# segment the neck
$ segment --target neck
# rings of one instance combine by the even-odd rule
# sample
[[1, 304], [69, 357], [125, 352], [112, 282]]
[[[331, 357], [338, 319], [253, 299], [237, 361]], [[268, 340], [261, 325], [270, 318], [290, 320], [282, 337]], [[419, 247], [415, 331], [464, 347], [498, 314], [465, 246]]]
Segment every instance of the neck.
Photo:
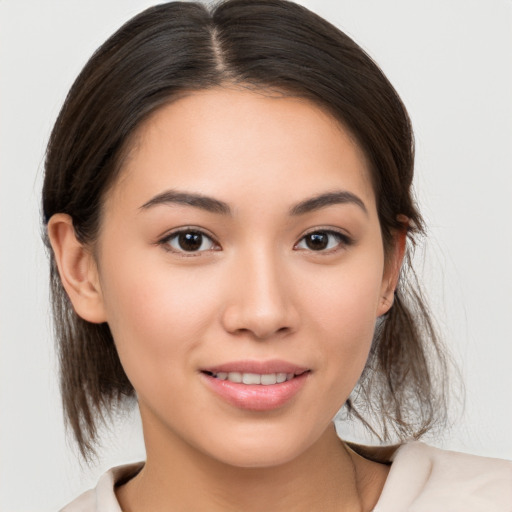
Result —
[[[128, 512], [136, 511], [169, 512], [176, 510], [193, 510], [197, 512], [231, 512], [243, 510], [249, 512], [265, 510], [295, 512], [318, 510], [325, 512], [358, 512], [371, 509], [379, 493], [369, 496], [363, 484], [368, 480], [367, 461], [361, 464], [353, 452], [349, 451], [337, 436], [332, 424], [316, 443], [294, 460], [277, 466], [258, 468], [245, 468], [235, 467], [216, 460], [186, 444], [170, 442], [168, 431], [165, 440], [145, 432], [147, 451], [147, 461], [141, 472], [126, 484], [117, 489], [117, 494], [122, 510]], [[363, 479], [359, 474], [362, 469], [366, 474]], [[147, 443], [148, 438], [154, 442]]]

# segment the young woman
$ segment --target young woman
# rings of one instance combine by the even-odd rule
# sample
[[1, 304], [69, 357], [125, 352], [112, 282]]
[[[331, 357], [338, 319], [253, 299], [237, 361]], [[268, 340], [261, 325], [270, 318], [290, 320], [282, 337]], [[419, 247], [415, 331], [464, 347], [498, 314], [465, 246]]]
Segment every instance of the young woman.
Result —
[[[209, 10], [201, 4], [170, 3], [151, 8], [127, 23], [98, 50], [74, 84], [57, 121], [48, 148], [42, 203], [50, 250], [54, 317], [60, 345], [63, 402], [67, 418], [84, 457], [93, 454], [100, 419], [136, 398], [142, 420], [147, 457], [144, 463], [115, 468], [103, 476], [97, 486], [66, 507], [65, 511], [264, 511], [402, 511], [504, 511], [512, 508], [512, 465], [508, 462], [445, 452], [406, 440], [417, 439], [443, 419], [444, 397], [436, 382], [446, 365], [425, 304], [407, 278], [408, 248], [423, 230], [423, 221], [412, 198], [413, 144], [410, 121], [398, 96], [380, 70], [351, 39], [306, 9], [282, 0], [232, 0]], [[372, 448], [349, 445], [338, 438], [331, 420], [342, 407], [385, 440], [403, 441], [399, 447]]]

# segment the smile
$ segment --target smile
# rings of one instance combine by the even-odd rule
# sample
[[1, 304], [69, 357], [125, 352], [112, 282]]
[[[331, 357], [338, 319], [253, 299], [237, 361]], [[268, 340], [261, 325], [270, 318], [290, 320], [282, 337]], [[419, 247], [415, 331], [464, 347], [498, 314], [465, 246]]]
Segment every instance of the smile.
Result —
[[297, 375], [294, 373], [271, 373], [265, 374], [234, 372], [219, 372], [217, 373], [205, 372], [216, 379], [249, 385], [261, 385], [265, 386], [279, 384], [293, 379]]
[[239, 409], [263, 412], [281, 408], [290, 402], [301, 390], [308, 383], [312, 370], [281, 361], [270, 361], [264, 362], [244, 361], [229, 363], [201, 370], [202, 379], [205, 385], [218, 397], [223, 401]]

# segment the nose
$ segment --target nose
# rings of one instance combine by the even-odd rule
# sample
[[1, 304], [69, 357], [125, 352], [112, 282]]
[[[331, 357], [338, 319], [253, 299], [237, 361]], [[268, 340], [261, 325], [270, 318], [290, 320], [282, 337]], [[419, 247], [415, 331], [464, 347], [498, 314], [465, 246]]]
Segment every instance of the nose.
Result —
[[231, 270], [230, 277], [229, 296], [222, 314], [222, 321], [224, 329], [233, 334], [247, 334], [259, 340], [264, 340], [276, 336], [283, 336], [296, 330], [299, 322], [299, 315], [294, 301], [293, 280], [285, 268], [285, 263], [269, 251], [262, 251], [247, 258], [240, 258]]

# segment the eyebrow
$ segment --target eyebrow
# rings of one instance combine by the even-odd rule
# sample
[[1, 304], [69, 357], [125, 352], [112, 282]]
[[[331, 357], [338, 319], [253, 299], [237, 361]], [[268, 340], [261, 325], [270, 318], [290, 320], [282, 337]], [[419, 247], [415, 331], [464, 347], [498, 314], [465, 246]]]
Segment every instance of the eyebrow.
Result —
[[359, 207], [368, 215], [368, 211], [363, 201], [356, 195], [348, 191], [334, 191], [332, 192], [325, 193], [303, 201], [291, 208], [290, 213], [293, 216], [303, 215], [304, 214], [319, 210], [326, 207], [339, 204], [353, 204]]
[[157, 195], [142, 205], [140, 209], [145, 210], [158, 205], [165, 205], [180, 204], [199, 208], [212, 213], [227, 215], [231, 215], [231, 210], [228, 204], [222, 201], [206, 196], [200, 194], [174, 191], [175, 190], [169, 190]]
[[[170, 205], [174, 204], [191, 206], [197, 208], [213, 213], [224, 215], [232, 215], [231, 209], [227, 203], [211, 197], [196, 193], [182, 192], [172, 190], [168, 190], [155, 196], [141, 206], [140, 209], [145, 210], [158, 205]], [[353, 204], [359, 207], [367, 214], [368, 212], [364, 202], [356, 195], [348, 191], [334, 191], [321, 194], [298, 203], [289, 210], [290, 215], [297, 216], [316, 211], [329, 206], [341, 204]]]

